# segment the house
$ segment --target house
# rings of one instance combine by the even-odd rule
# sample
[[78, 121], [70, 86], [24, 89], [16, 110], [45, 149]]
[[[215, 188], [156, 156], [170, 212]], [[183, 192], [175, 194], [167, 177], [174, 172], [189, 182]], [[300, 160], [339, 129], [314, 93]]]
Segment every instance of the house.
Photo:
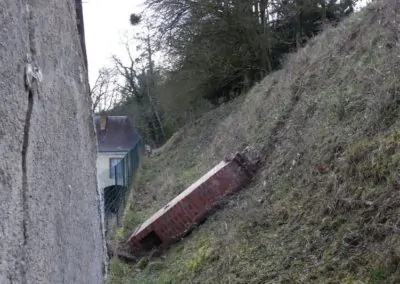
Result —
[[127, 116], [107, 116], [104, 115], [100, 116], [95, 116], [94, 120], [97, 136], [98, 147], [97, 168], [98, 186], [104, 190], [105, 194], [105, 199], [107, 199], [106, 192], [108, 187], [115, 186], [116, 184], [116, 179], [121, 178], [122, 173], [117, 166], [117, 172], [114, 167], [122, 160], [127, 153], [138, 141], [140, 137], [131, 124]]

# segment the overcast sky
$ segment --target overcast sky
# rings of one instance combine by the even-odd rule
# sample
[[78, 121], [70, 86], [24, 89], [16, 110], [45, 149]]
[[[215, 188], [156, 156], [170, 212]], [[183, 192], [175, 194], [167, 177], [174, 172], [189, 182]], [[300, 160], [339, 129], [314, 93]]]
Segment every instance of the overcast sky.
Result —
[[103, 67], [112, 65], [110, 58], [114, 54], [123, 59], [126, 58], [126, 52], [121, 42], [125, 35], [132, 37], [136, 31], [130, 24], [129, 20], [131, 13], [140, 13], [143, 8], [143, 0], [83, 0], [83, 6], [85, 30], [85, 35], [87, 48], [89, 71], [89, 79], [91, 84], [94, 82], [98, 74], [99, 69]]
[[[129, 18], [132, 13], [140, 13], [143, 8], [143, 0], [83, 0], [83, 6], [85, 29], [85, 33], [87, 49], [89, 69], [89, 79], [91, 84], [93, 84], [98, 74], [99, 69], [105, 66], [111, 66], [110, 57], [114, 54], [124, 60], [127, 57], [125, 49], [121, 43], [123, 37], [127, 35], [132, 37], [136, 32], [129, 22]], [[370, 0], [361, 0], [362, 4]]]

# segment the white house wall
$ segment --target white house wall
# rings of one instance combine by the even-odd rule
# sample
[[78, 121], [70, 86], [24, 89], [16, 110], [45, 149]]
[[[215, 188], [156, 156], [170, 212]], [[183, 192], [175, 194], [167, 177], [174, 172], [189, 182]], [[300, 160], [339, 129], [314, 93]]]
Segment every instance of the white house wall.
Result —
[[100, 152], [98, 153], [97, 162], [97, 168], [98, 184], [99, 188], [103, 189], [105, 187], [116, 184], [115, 183], [115, 179], [114, 178], [110, 179], [110, 158], [123, 158], [126, 154], [128, 152]]

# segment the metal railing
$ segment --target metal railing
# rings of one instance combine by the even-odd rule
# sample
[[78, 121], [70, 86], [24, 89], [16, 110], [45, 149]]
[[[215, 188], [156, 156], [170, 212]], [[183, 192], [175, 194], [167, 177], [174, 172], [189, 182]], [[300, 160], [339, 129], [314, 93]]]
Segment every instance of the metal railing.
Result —
[[105, 188], [104, 192], [105, 212], [106, 222], [114, 218], [116, 219], [116, 225], [120, 227], [120, 221], [126, 206], [127, 200], [133, 188], [133, 182], [139, 168], [140, 159], [143, 146], [143, 140], [139, 139], [137, 142], [119, 162], [114, 168], [115, 185]]

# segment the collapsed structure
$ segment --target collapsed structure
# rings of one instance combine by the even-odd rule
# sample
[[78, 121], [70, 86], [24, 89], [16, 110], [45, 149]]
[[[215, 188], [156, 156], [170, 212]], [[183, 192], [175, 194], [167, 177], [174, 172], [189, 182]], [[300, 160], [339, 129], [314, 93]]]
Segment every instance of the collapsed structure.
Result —
[[138, 227], [136, 229], [127, 241], [127, 246], [134, 251], [149, 251], [154, 248], [165, 247], [179, 240], [194, 228], [198, 224], [205, 220], [213, 210], [225, 197], [242, 188], [250, 180], [254, 173], [253, 164], [249, 164], [249, 160], [244, 155], [237, 153], [233, 159], [222, 161], [185, 190]]

